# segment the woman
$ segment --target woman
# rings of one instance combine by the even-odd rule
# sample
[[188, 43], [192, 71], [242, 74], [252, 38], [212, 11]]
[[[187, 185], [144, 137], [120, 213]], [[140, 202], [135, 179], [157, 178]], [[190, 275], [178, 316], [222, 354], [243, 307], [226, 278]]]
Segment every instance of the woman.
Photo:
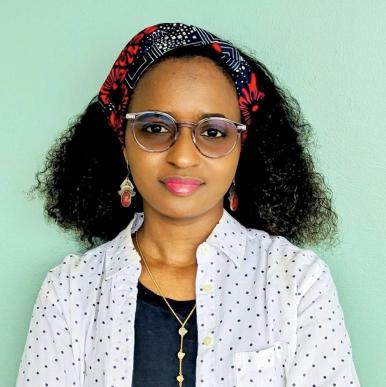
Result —
[[19, 371], [18, 386], [221, 386], [359, 386], [351, 352], [351, 345], [333, 280], [325, 262], [310, 250], [302, 249], [297, 245], [333, 239], [336, 234], [336, 217], [322, 177], [315, 172], [306, 141], [309, 127], [302, 118], [296, 102], [277, 86], [273, 77], [264, 66], [229, 43], [198, 27], [176, 23], [163, 23], [145, 29], [131, 39], [117, 58], [97, 97], [58, 142], [48, 156], [45, 170], [38, 175], [38, 191], [46, 196], [46, 213], [64, 228], [74, 230], [91, 248], [85, 254], [69, 254], [61, 264], [49, 271], [37, 298]]

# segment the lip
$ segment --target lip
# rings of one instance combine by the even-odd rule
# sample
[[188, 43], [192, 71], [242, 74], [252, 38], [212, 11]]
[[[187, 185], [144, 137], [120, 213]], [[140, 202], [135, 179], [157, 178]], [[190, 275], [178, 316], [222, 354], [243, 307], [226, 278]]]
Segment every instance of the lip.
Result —
[[201, 180], [194, 178], [190, 178], [178, 176], [171, 176], [163, 179], [161, 181], [166, 187], [170, 192], [179, 196], [186, 196], [190, 195], [198, 189], [204, 182]]

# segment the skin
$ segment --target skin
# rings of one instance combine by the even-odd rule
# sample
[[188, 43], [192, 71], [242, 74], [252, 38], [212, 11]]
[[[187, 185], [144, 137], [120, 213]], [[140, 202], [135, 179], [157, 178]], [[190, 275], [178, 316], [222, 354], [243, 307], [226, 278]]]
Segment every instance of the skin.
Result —
[[[191, 129], [187, 127], [180, 127], [180, 135], [175, 144], [164, 152], [151, 153], [139, 148], [130, 129], [126, 130], [124, 156], [128, 161], [132, 179], [143, 200], [144, 222], [138, 233], [139, 246], [152, 274], [166, 297], [182, 300], [195, 298], [195, 280], [197, 268], [196, 249], [209, 235], [220, 219], [223, 211], [223, 201], [235, 175], [241, 149], [240, 139], [231, 153], [218, 159], [209, 158], [201, 154], [192, 141]], [[178, 121], [197, 122], [202, 114], [221, 113], [227, 118], [240, 123], [241, 118], [236, 91], [233, 83], [211, 59], [200, 57], [169, 59], [150, 68], [139, 81], [131, 100], [128, 111], [135, 112], [150, 110], [169, 112]], [[172, 175], [180, 175], [202, 179], [205, 184], [189, 196], [183, 197], [172, 194], [160, 181], [163, 177]], [[139, 281], [159, 295], [159, 293], [143, 265]]]

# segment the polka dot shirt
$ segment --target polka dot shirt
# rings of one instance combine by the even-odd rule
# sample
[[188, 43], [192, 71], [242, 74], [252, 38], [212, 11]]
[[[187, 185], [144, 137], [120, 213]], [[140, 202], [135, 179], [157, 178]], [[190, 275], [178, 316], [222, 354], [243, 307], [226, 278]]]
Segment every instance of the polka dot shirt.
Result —
[[[282, 236], [272, 236], [264, 231], [245, 228], [224, 209], [221, 219], [206, 240], [197, 247], [196, 304], [198, 350], [196, 360], [196, 387], [244, 387], [259, 386], [282, 387], [351, 387], [360, 385], [353, 361], [351, 344], [334, 282], [327, 264], [312, 251], [298, 248]], [[135, 333], [134, 327], [141, 262], [132, 240], [132, 234], [143, 224], [144, 212], [137, 212], [127, 227], [112, 240], [81, 255], [70, 254], [57, 266], [49, 270], [36, 299], [17, 379], [17, 387], [99, 387], [130, 387], [132, 383]], [[154, 372], [154, 387], [159, 373], [163, 371], [157, 368]], [[178, 360], [176, 356], [176, 376], [178, 373]]]

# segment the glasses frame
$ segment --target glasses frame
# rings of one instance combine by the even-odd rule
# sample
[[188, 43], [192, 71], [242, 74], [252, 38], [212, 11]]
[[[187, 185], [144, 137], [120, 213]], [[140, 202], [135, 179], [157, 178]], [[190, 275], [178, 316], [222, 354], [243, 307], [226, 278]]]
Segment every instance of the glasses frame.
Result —
[[[192, 139], [195, 146], [198, 151], [205, 156], [211, 158], [220, 158], [225, 156], [232, 152], [235, 147], [237, 142], [240, 137], [241, 132], [245, 131], [247, 128], [245, 124], [242, 124], [224, 117], [219, 117], [215, 116], [211, 117], [207, 117], [200, 120], [196, 123], [185, 121], [177, 121], [174, 117], [167, 113], [159, 111], [141, 111], [143, 112], [127, 113], [125, 116], [128, 121], [133, 127], [136, 117], [143, 114], [157, 114], [166, 116], [175, 124], [176, 130], [174, 138], [172, 142], [166, 149], [162, 150], [151, 150], [143, 146], [138, 140], [135, 135], [135, 133], [133, 130], [133, 135], [136, 142], [140, 147], [146, 151], [151, 152], [163, 152], [169, 149], [174, 145], [178, 138], [180, 133], [179, 128], [180, 126], [191, 127]], [[203, 123], [213, 118], [228, 122], [234, 125], [237, 132], [237, 136], [235, 141], [233, 145], [230, 150], [223, 154], [219, 156], [210, 156], [202, 152], [199, 148], [196, 141], [195, 131], [198, 126]]]

